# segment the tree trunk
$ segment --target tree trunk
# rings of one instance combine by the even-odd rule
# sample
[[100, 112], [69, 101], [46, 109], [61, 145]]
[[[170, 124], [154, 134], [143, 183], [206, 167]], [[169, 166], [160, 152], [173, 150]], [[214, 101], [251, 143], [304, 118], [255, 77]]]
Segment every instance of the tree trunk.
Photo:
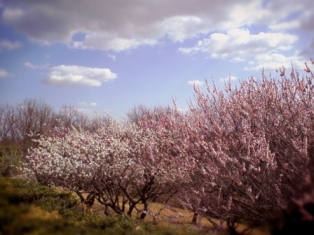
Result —
[[197, 225], [198, 213], [199, 212], [194, 212], [192, 220], [192, 224], [195, 225]]
[[123, 197], [122, 204], [122, 208], [123, 214], [125, 211], [125, 205], [128, 201], [129, 200]]
[[108, 206], [106, 205], [105, 204], [104, 214], [107, 216], [111, 215], [110, 214], [108, 210]]
[[140, 219], [140, 220], [144, 220], [145, 216], [146, 218], [148, 208], [148, 204], [144, 203], [144, 208], [141, 214]]
[[243, 233], [239, 233], [236, 229], [238, 226], [238, 220], [240, 219], [236, 218], [229, 218], [227, 221], [227, 230], [230, 235], [238, 235]]
[[134, 203], [130, 203], [129, 201], [129, 209], [127, 215], [131, 217], [132, 216], [132, 212], [135, 207], [135, 204]]

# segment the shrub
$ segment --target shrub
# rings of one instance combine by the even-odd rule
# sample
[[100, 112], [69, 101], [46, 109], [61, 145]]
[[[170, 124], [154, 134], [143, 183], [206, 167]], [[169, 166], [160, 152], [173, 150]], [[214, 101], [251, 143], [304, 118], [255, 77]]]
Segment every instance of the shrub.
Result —
[[11, 145], [13, 146], [7, 145], [9, 146], [0, 146], [0, 175], [5, 176], [13, 176], [19, 174], [18, 167], [20, 167], [21, 163], [22, 152], [20, 148], [17, 146]]

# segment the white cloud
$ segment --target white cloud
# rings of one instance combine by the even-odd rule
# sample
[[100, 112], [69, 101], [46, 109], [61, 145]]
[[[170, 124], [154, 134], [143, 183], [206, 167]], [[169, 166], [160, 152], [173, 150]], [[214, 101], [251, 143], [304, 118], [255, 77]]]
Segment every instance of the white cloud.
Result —
[[24, 65], [29, 68], [34, 69], [36, 69], [38, 67], [29, 62], [25, 62]]
[[251, 1], [249, 2], [235, 5], [235, 7], [229, 12], [230, 20], [224, 23], [224, 28], [228, 29], [232, 29], [237, 28], [240, 26], [249, 26], [255, 23], [265, 23], [267, 24], [276, 18], [276, 17], [272, 12], [267, 9], [262, 7], [262, 5], [261, 1]]
[[106, 55], [114, 61], [116, 61], [116, 56], [112, 54], [108, 54]]
[[238, 78], [234, 76], [229, 76], [225, 78], [221, 78], [220, 81], [222, 82], [226, 82], [231, 81], [238, 80]]
[[0, 68], [0, 78], [10, 77], [9, 76], [11, 75], [4, 69]]
[[35, 65], [29, 62], [25, 62], [24, 65], [29, 68], [32, 69], [45, 69], [49, 67], [49, 65], [48, 64], [42, 65]]
[[87, 102], [83, 101], [85, 102], [80, 102], [79, 105], [84, 107], [88, 107], [97, 106], [97, 103], [95, 102], [90, 102], [92, 103]]
[[173, 41], [177, 41], [181, 42], [186, 39], [195, 36], [199, 33], [203, 31], [206, 32], [205, 28], [204, 20], [199, 17], [191, 15], [192, 16], [175, 16], [168, 18], [164, 20], [158, 24], [158, 27], [168, 35]]
[[192, 81], [188, 81], [188, 84], [192, 86], [196, 85], [197, 86], [202, 86], [203, 85], [203, 81], [197, 80], [190, 80]]
[[282, 31], [286, 30], [293, 29], [300, 27], [300, 21], [298, 20], [294, 20], [292, 21], [286, 22], [274, 24], [269, 26], [270, 29], [276, 31]]
[[2, 17], [5, 21], [6, 23], [13, 24], [17, 24], [21, 22], [26, 15], [25, 15], [23, 10], [19, 8], [14, 8], [8, 7], [3, 10]]
[[294, 35], [282, 33], [266, 33], [262, 32], [257, 34], [251, 34], [248, 29], [234, 29], [227, 32], [226, 34], [222, 33], [215, 33], [211, 34], [209, 38], [198, 41], [194, 47], [186, 48], [179, 48], [179, 51], [186, 54], [203, 53], [209, 53], [212, 58], [219, 58], [230, 57], [231, 59], [236, 58], [239, 62], [240, 60], [253, 55], [257, 53], [263, 53], [275, 51], [280, 50], [287, 50], [291, 49], [292, 44], [298, 40], [298, 37]]
[[54, 86], [100, 86], [104, 82], [106, 82], [114, 79], [118, 76], [106, 68], [92, 68], [72, 65], [72, 66], [61, 65], [51, 68], [47, 77], [43, 82], [45, 85]]
[[239, 62], [243, 62], [246, 60], [244, 58], [238, 57], [234, 57], [233, 59], [232, 57], [232, 62], [237, 62], [235, 63]]
[[133, 39], [131, 38], [114, 37], [109, 33], [95, 33], [87, 35], [83, 41], [75, 41], [70, 43], [69, 45], [74, 48], [79, 49], [93, 49], [110, 50], [110, 49], [118, 52], [126, 50], [134, 49], [141, 45], [153, 45], [157, 43], [157, 41], [152, 39], [153, 40], [142, 38]]
[[4, 69], [0, 68], [0, 78], [5, 78], [10, 76], [10, 73]]
[[11, 42], [6, 40], [2, 40], [1, 42], [0, 40], [0, 49], [4, 48], [5, 49], [12, 50], [20, 48], [22, 44], [21, 43], [17, 41], [15, 42]]
[[303, 70], [304, 68], [304, 60], [300, 57], [296, 55], [290, 56], [286, 56], [281, 54], [275, 53], [271, 53], [273, 54], [262, 54], [255, 56], [254, 60], [250, 61], [249, 65], [244, 68], [246, 70], [263, 70], [261, 69], [275, 70], [282, 67], [283, 66], [288, 69], [289, 67], [290, 69], [292, 64], [294, 68], [299, 70]]

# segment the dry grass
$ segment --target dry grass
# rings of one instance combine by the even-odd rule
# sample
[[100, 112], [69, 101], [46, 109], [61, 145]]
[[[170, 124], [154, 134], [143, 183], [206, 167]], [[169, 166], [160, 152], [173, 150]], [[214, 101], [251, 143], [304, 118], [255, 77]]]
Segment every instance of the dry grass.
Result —
[[56, 211], [49, 212], [45, 210], [44, 210], [37, 206], [33, 205], [31, 205], [28, 212], [25, 214], [23, 214], [22, 218], [26, 220], [31, 219], [49, 220], [55, 220], [63, 218], [57, 213], [59, 212]]
[[[181, 234], [180, 231], [184, 232], [188, 230], [195, 230], [202, 231], [202, 234], [206, 234], [210, 235], [211, 234], [210, 230], [213, 229], [213, 225], [205, 218], [200, 218], [197, 225], [191, 224], [193, 216], [193, 212], [186, 210], [178, 208], [169, 207], [159, 203], [151, 203], [149, 206], [149, 213], [146, 215], [145, 220], [147, 222], [153, 222], [157, 224], [162, 227], [170, 227], [175, 228], [175, 230]], [[99, 215], [104, 217], [104, 207], [96, 201], [92, 209], [94, 213], [100, 214]], [[254, 229], [251, 234], [254, 235], [270, 235], [270, 232], [265, 229]], [[135, 209], [132, 214], [133, 219], [138, 217], [137, 211]], [[242, 231], [247, 227], [244, 225], [239, 225], [238, 230]], [[143, 209], [143, 205], [138, 203], [137, 209]], [[153, 217], [160, 212], [158, 217]], [[126, 205], [126, 210], [128, 209], [128, 205]]]
[[[214, 234], [211, 230], [213, 227], [210, 222], [203, 218], [201, 218], [197, 226], [191, 224], [193, 216], [193, 212], [177, 208], [169, 207], [159, 203], [151, 203], [149, 206], [149, 211], [144, 221], [131, 221], [131, 224], [122, 220], [118, 220], [112, 224], [111, 217], [108, 217], [108, 222], [114, 227], [108, 227], [108, 231], [104, 233], [103, 229], [97, 230], [99, 226], [104, 226], [103, 222], [96, 217], [82, 217], [84, 214], [71, 211], [66, 214], [59, 214], [59, 201], [63, 205], [65, 199], [61, 197], [61, 201], [55, 199], [52, 195], [59, 196], [51, 192], [51, 188], [44, 188], [34, 184], [26, 184], [23, 182], [3, 180], [0, 182], [7, 193], [2, 195], [3, 199], [2, 203], [6, 206], [5, 210], [11, 213], [2, 214], [3, 219], [8, 216], [11, 226], [7, 228], [13, 231], [21, 231], [24, 229], [30, 229], [43, 232], [38, 234], [56, 234], [56, 231], [64, 231], [59, 234], [72, 234], [67, 231], [88, 231], [92, 234], [100, 234], [99, 231], [103, 234], [113, 234], [112, 231], [119, 229], [125, 231], [132, 229], [135, 234], [143, 234], [143, 230], [147, 234], [172, 234], [185, 235], [189, 234], [210, 235]], [[104, 217], [104, 207], [99, 202], [95, 201], [93, 208], [93, 213]], [[6, 197], [12, 197], [12, 195], [17, 198], [23, 196], [26, 201], [19, 204], [11, 204], [6, 201]], [[32, 193], [47, 194], [49, 197], [38, 198], [37, 203], [29, 203], [29, 198], [32, 197]], [[252, 233], [254, 235], [270, 235], [268, 233], [257, 230]], [[62, 193], [69, 191], [56, 188], [55, 191]], [[138, 217], [137, 210], [134, 210], [132, 216], [134, 218]], [[140, 210], [143, 209], [143, 205], [139, 204], [136, 209]], [[84, 222], [88, 221], [86, 228]], [[93, 227], [88, 227], [91, 222]], [[18, 193], [19, 197], [17, 195], [9, 193]], [[129, 210], [127, 204], [125, 210]], [[158, 226], [153, 226], [154, 222]], [[23, 233], [14, 233], [18, 235]], [[5, 233], [8, 234], [15, 234], [13, 233]]]

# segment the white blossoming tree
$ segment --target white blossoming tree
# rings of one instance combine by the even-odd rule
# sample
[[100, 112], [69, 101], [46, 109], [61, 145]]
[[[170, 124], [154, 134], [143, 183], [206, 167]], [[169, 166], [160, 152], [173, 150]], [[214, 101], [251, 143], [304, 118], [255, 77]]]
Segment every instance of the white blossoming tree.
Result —
[[[110, 209], [119, 214], [125, 213], [131, 215], [134, 209], [140, 211], [137, 205], [141, 202], [144, 206], [140, 218], [144, 219], [148, 211], [148, 204], [162, 195], [172, 196], [177, 191], [178, 183], [184, 180], [185, 168], [179, 167], [185, 162], [170, 151], [167, 145], [174, 145], [171, 134], [173, 130], [165, 125], [167, 119], [172, 118], [164, 115], [163, 121], [154, 121], [143, 118], [140, 126], [126, 122], [119, 123], [112, 120], [108, 122], [101, 128], [93, 132], [72, 128], [60, 131], [56, 130], [51, 132], [49, 136], [42, 136], [37, 140], [39, 147], [30, 149], [28, 157], [29, 166], [40, 183], [66, 188], [77, 193], [81, 200], [87, 207], [91, 207], [95, 199], [105, 206], [105, 214]], [[129, 204], [129, 210], [125, 209], [125, 204]]]

